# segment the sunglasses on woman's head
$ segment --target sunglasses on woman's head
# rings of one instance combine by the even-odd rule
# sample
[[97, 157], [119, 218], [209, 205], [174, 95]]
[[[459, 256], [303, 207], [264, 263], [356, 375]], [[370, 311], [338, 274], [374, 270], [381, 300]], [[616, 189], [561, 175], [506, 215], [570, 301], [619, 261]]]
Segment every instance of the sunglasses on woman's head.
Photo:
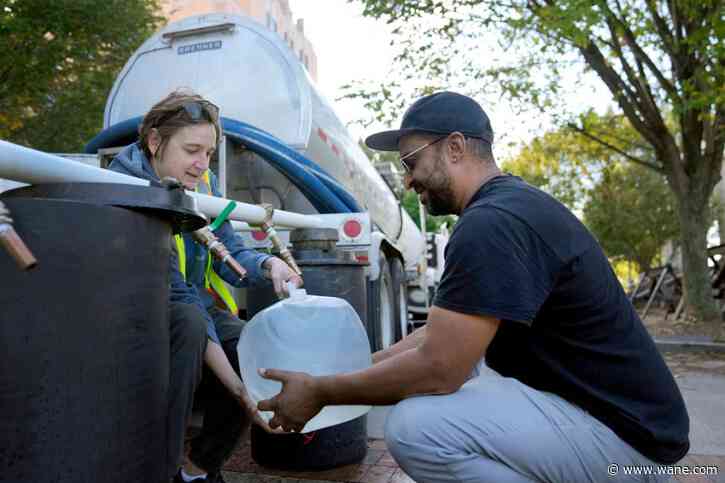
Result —
[[215, 121], [218, 118], [219, 110], [217, 106], [208, 101], [190, 101], [185, 103], [181, 106], [193, 121], [202, 120], [205, 110], [208, 117]]
[[161, 118], [156, 125], [160, 126], [179, 113], [183, 110], [192, 121], [208, 120], [214, 122], [218, 121], [219, 112], [219, 108], [211, 102], [203, 100], [205, 101], [188, 101], [183, 103], [180, 107], [173, 111], [171, 111]]

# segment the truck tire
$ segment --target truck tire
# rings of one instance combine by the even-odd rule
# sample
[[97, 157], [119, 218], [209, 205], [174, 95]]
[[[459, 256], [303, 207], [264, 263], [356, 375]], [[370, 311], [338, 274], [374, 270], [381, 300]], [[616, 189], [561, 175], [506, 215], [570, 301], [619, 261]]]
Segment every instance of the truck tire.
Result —
[[408, 335], [409, 330], [408, 319], [408, 306], [407, 283], [405, 271], [402, 263], [400, 259], [396, 257], [391, 259], [390, 266], [393, 289], [393, 306], [395, 310], [395, 342], [399, 341], [403, 338]]
[[382, 251], [379, 256], [379, 266], [380, 272], [377, 279], [369, 284], [368, 301], [369, 326], [371, 345], [373, 352], [384, 349], [395, 343], [397, 319], [396, 314], [398, 310], [394, 305], [395, 301], [391, 268], [387, 258]]

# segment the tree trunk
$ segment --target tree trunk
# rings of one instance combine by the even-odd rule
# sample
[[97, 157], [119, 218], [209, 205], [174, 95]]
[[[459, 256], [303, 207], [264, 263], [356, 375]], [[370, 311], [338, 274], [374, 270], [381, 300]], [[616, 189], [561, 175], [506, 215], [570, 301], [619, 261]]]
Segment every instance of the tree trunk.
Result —
[[688, 306], [690, 313], [702, 322], [707, 333], [714, 336], [720, 325], [720, 313], [712, 294], [711, 282], [707, 262], [707, 234], [711, 220], [707, 200], [703, 204], [701, 196], [694, 196], [690, 193], [675, 193], [678, 199], [680, 221], [681, 225], [681, 243], [684, 285]]
[[718, 211], [717, 215], [718, 223], [718, 229], [720, 244], [725, 244], [725, 202], [722, 198], [719, 192], [718, 194], [718, 202], [716, 208]]

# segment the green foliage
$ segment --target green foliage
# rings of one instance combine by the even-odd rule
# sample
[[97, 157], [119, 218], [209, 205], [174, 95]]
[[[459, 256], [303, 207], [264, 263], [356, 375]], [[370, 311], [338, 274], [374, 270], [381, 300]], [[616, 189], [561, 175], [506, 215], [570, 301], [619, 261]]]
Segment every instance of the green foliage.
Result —
[[102, 126], [102, 117], [106, 98], [116, 76], [135, 49], [154, 31], [160, 19], [155, 16], [158, 6], [156, 0], [0, 0], [0, 44], [4, 45], [0, 53], [0, 138], [46, 151], [80, 151], [83, 146]]
[[628, 163], [626, 155], [638, 154], [646, 162], [654, 155], [642, 143], [636, 132], [624, 117], [611, 114], [602, 117], [587, 112], [580, 122], [596, 132], [617, 151], [610, 149], [569, 127], [546, 133], [521, 149], [517, 156], [504, 162], [501, 167], [550, 193], [580, 215], [601, 244], [608, 256], [613, 259], [622, 259], [636, 263], [640, 270], [646, 270], [656, 261], [662, 246], [678, 234], [679, 228], [675, 200], [663, 175], [642, 164]]
[[675, 238], [679, 231], [679, 224], [676, 210], [676, 200], [668, 188], [664, 177], [644, 167], [631, 164], [616, 164], [607, 166], [603, 171], [601, 179], [589, 193], [589, 199], [583, 210], [584, 221], [597, 238], [609, 257], [618, 258], [636, 262], [641, 272], [650, 268], [658, 262], [662, 246], [669, 240]]
[[522, 177], [530, 183], [547, 191], [575, 211], [581, 210], [586, 200], [588, 192], [600, 179], [602, 170], [615, 163], [625, 162], [636, 156], [639, 163], [653, 169], [658, 168], [651, 148], [642, 142], [641, 138], [624, 116], [611, 113], [602, 116], [590, 111], [581, 115], [577, 123], [572, 123], [557, 130], [548, 132], [522, 147], [516, 156], [506, 160], [501, 164], [505, 170]]
[[[714, 186], [720, 179], [725, 143], [725, 20], [722, 0], [554, 0], [511, 0], [507, 2], [475, 0], [361, 0], [366, 15], [388, 21], [397, 35], [393, 42], [398, 51], [387, 94], [360, 83], [348, 86], [346, 96], [359, 98], [385, 122], [400, 114], [399, 104], [407, 105], [426, 90], [444, 87], [484, 99], [487, 94], [505, 94], [510, 104], [533, 107], [553, 118], [561, 126], [568, 126], [631, 161], [663, 174], [677, 201], [687, 300], [702, 321], [719, 317], [711, 295], [705, 252], [709, 205]], [[607, 87], [613, 103], [639, 136], [643, 152], [621, 152], [589, 128], [585, 114], [593, 105], [573, 105], [578, 86], [593, 77]]]
[[[562, 73], [573, 69], [582, 74], [593, 71], [612, 89], [612, 96], [632, 105], [632, 115], [644, 120], [651, 109], [642, 99], [646, 94], [658, 106], [668, 105], [678, 114], [694, 109], [714, 115], [713, 107], [725, 102], [725, 66], [721, 61], [725, 56], [725, 23], [721, 0], [677, 0], [667, 3], [650, 0], [584, 0], [487, 2], [482, 0], [356, 0], [364, 6], [364, 14], [388, 22], [393, 27], [396, 64], [390, 78], [396, 82], [377, 88], [363, 83], [348, 86], [348, 96], [378, 101], [390, 110], [401, 101], [400, 96], [416, 97], [427, 89], [445, 86], [473, 94], [504, 92], [509, 98], [544, 110], [562, 109]], [[417, 85], [411, 90], [401, 89], [411, 82]]]

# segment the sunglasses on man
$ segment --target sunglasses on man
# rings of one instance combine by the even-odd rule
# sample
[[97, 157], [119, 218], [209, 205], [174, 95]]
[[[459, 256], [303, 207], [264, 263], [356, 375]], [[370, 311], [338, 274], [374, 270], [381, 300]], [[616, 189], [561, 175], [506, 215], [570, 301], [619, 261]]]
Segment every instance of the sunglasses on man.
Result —
[[[407, 174], [412, 174], [413, 170], [414, 170], [417, 163], [411, 164], [407, 159], [420, 152], [426, 148], [435, 144], [444, 139], [448, 138], [450, 134], [438, 138], [415, 149], [399, 158], [399, 161], [405, 170]], [[474, 139], [482, 139], [476, 136], [463, 135], [463, 140]]]
[[442, 140], [448, 137], [447, 134], [446, 136], [440, 137], [434, 140], [419, 147], [399, 158], [399, 161], [405, 170], [407, 174], [411, 174], [415, 168], [415, 164], [411, 165], [405, 161], [415, 154], [420, 152], [426, 148], [433, 145]]

